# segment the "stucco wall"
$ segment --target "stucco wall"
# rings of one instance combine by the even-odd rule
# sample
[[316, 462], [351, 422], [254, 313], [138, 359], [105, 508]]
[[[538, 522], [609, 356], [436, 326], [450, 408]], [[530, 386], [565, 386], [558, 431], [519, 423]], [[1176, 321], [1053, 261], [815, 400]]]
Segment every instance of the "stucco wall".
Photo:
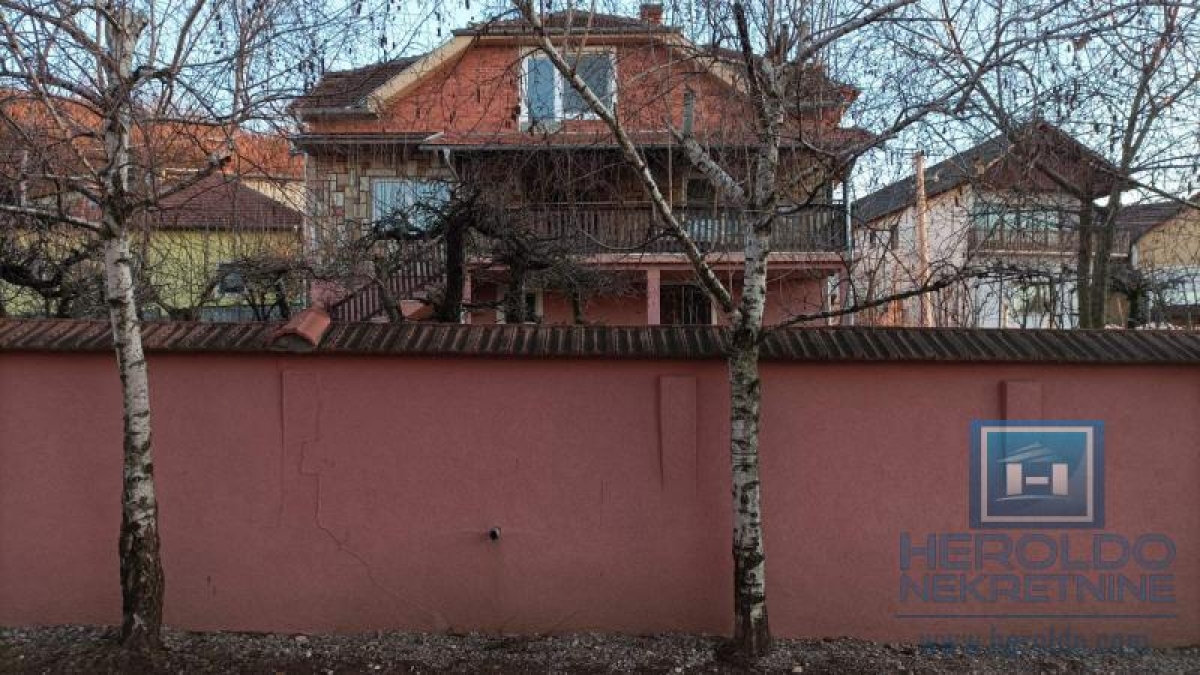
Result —
[[1152, 274], [1158, 271], [1174, 268], [1194, 268], [1200, 265], [1200, 213], [1192, 209], [1184, 209], [1182, 213], [1149, 231], [1137, 241], [1138, 267]]
[[[169, 625], [201, 629], [304, 631], [414, 630], [700, 632], [725, 633], [731, 629], [730, 511], [726, 375], [721, 361], [673, 361], [153, 354], [150, 361]], [[1200, 391], [1196, 367], [780, 364], [764, 365], [763, 462], [771, 623], [778, 635], [920, 639], [923, 635], [1058, 630], [1146, 635], [1158, 645], [1200, 642], [1200, 459], [1191, 440], [1200, 436]], [[1143, 533], [1166, 533], [1174, 542], [1173, 603], [910, 603], [899, 601], [900, 537], [969, 532], [968, 477], [971, 420], [1004, 418], [1093, 419], [1105, 422], [1106, 534], [1132, 539]], [[0, 625], [119, 620], [116, 547], [120, 485], [120, 410], [116, 372], [108, 354], [0, 353]], [[1037, 530], [1073, 543], [1076, 559], [1097, 530]], [[905, 614], [1011, 615], [1018, 618], [904, 618]], [[1095, 614], [1168, 618], [1077, 618]], [[1034, 531], [988, 531], [1015, 537]]]

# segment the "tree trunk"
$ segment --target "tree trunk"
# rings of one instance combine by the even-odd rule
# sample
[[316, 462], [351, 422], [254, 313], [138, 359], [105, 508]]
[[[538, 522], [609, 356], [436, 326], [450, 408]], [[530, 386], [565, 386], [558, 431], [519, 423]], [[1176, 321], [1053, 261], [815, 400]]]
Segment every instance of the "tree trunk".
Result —
[[502, 302], [502, 310], [507, 324], [521, 324], [533, 317], [526, 317], [525, 284], [526, 272], [520, 265], [510, 264], [508, 284]]
[[105, 197], [101, 204], [103, 249], [105, 265], [105, 290], [122, 386], [124, 435], [122, 514], [119, 547], [123, 610], [121, 641], [126, 648], [142, 651], [160, 649], [164, 580], [159, 551], [156, 490], [154, 485], [148, 373], [143, 350], [136, 305], [127, 220], [130, 200], [128, 175], [132, 110], [133, 52], [146, 21], [126, 6], [114, 9], [107, 19], [107, 58], [101, 59], [101, 69], [112, 100], [104, 124], [104, 143], [109, 163], [103, 173]]
[[1094, 207], [1089, 197], [1084, 197], [1081, 204], [1078, 234], [1077, 281], [1076, 291], [1078, 308], [1078, 328], [1095, 328], [1094, 315], [1092, 309], [1092, 293], [1091, 289], [1093, 256], [1092, 251], [1092, 241], [1094, 214]]
[[1092, 284], [1090, 306], [1093, 313], [1094, 328], [1104, 328], [1107, 324], [1107, 312], [1110, 271], [1110, 261], [1114, 237], [1116, 214], [1120, 207], [1120, 193], [1116, 192], [1111, 198], [1105, 212], [1105, 216], [1100, 226], [1096, 231], [1097, 239], [1091, 283]]
[[753, 658], [764, 654], [770, 649], [770, 636], [766, 603], [765, 566], [761, 513], [761, 486], [758, 448], [759, 444], [760, 384], [758, 366], [759, 349], [757, 344], [736, 345], [728, 359], [731, 394], [731, 426], [732, 488], [734, 512], [733, 551], [735, 574], [735, 621], [734, 644], [739, 654]]
[[106, 292], [122, 384], [124, 416], [124, 453], [122, 517], [119, 545], [123, 607], [122, 642], [126, 648], [142, 651], [158, 649], [161, 645], [160, 635], [162, 616], [164, 577], [160, 559], [156, 495], [153, 470], [148, 374], [136, 312], [128, 239], [122, 226], [104, 244]]
[[572, 309], [573, 321], [574, 325], [582, 325], [586, 324], [586, 319], [582, 294], [580, 287], [576, 286], [571, 288], [569, 295]]
[[734, 528], [733, 535], [735, 624], [734, 645], [740, 657], [756, 658], [766, 654], [771, 644], [766, 603], [765, 562], [761, 509], [761, 480], [759, 460], [759, 442], [761, 387], [758, 364], [766, 295], [767, 263], [770, 247], [770, 233], [774, 218], [774, 198], [769, 198], [770, 206], [756, 222], [746, 238], [743, 291], [734, 319], [732, 341], [728, 364], [731, 395], [730, 404], [733, 514]]
[[437, 308], [437, 321], [452, 323], [461, 323], [463, 308], [463, 292], [465, 281], [465, 231], [467, 223], [465, 218], [456, 213], [447, 222], [444, 240], [445, 252], [445, 287], [442, 299]]

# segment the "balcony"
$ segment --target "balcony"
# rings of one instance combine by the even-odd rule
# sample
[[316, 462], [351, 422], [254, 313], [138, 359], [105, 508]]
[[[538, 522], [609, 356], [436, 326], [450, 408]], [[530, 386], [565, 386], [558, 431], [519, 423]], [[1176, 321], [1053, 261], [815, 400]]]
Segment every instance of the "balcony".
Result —
[[[680, 243], [665, 233], [649, 204], [590, 203], [567, 205], [533, 205], [519, 210], [522, 225], [539, 236], [563, 242], [572, 253], [593, 254], [636, 252], [657, 253], [683, 253]], [[844, 212], [840, 204], [808, 206], [780, 214], [775, 221], [771, 244], [773, 252], [796, 253], [841, 253], [846, 247]], [[673, 210], [702, 251], [714, 253], [734, 253], [744, 250], [744, 233], [750, 217], [739, 210], [705, 207], [677, 207]]]
[[[972, 227], [968, 231], [968, 248], [973, 251], [1025, 253], [1068, 254], [1077, 253], [1079, 246], [1079, 234], [1077, 230], [1055, 228], [1017, 229]], [[1117, 256], [1125, 255], [1130, 245], [1129, 232], [1119, 230], [1114, 233], [1112, 255]]]

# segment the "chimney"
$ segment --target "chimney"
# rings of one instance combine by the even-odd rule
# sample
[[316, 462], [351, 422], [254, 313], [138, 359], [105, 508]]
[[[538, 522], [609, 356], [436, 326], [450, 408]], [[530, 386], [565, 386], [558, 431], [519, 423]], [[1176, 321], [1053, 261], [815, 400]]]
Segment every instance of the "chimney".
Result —
[[643, 22], [655, 25], [661, 25], [663, 16], [663, 5], [660, 3], [643, 3], [640, 5], [639, 18]]

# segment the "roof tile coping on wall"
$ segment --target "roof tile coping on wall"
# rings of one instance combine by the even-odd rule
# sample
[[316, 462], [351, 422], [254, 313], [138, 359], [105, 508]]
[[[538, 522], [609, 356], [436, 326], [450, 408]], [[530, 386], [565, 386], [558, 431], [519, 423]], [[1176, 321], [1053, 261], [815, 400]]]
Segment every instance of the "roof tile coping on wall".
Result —
[[[619, 358], [624, 359], [720, 359], [725, 353], [729, 332], [719, 327], [652, 326], [610, 327], [588, 326], [476, 325], [421, 323], [334, 323], [314, 332], [315, 324], [281, 328], [279, 324], [233, 323], [145, 322], [142, 327], [145, 350], [155, 353], [262, 353], [282, 349], [330, 355], [356, 355]], [[771, 361], [835, 362], [967, 362], [1103, 364], [1200, 364], [1200, 333], [1176, 331], [1089, 331], [840, 327], [814, 327], [774, 331], [764, 340], [762, 358]], [[112, 349], [108, 322], [46, 319], [0, 319], [0, 351], [97, 352]]]
[[332, 319], [326, 310], [321, 307], [309, 307], [298, 313], [272, 333], [268, 341], [268, 347], [275, 351], [286, 351], [302, 353], [311, 352], [319, 346], [331, 323]]

